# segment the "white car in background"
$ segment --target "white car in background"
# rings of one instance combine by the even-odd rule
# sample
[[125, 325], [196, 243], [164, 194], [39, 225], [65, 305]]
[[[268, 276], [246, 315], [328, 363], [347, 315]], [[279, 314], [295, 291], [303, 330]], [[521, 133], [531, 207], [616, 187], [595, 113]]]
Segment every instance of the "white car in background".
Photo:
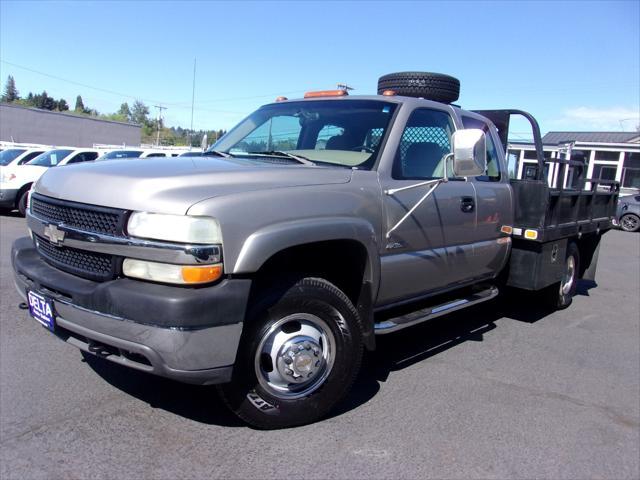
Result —
[[29, 148], [31, 147], [5, 147], [0, 153], [0, 169], [14, 165], [21, 165], [26, 163], [47, 150], [52, 147]]
[[146, 158], [161, 157], [176, 157], [185, 151], [183, 150], [158, 150], [142, 149], [130, 148], [128, 149], [112, 150], [102, 155], [97, 159], [98, 161], [120, 159]]
[[33, 183], [37, 181], [44, 172], [49, 168], [89, 161], [96, 160], [100, 154], [99, 150], [87, 148], [58, 148], [43, 152], [25, 164], [19, 165], [11, 165], [4, 167], [0, 179], [0, 208], [6, 212], [16, 209], [23, 215], [26, 209], [28, 193]]

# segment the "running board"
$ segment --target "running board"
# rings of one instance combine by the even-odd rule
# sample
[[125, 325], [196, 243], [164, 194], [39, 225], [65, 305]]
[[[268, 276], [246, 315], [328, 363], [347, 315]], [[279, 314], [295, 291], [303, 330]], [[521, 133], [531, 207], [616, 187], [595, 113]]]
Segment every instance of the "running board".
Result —
[[443, 304], [426, 308], [381, 322], [374, 325], [375, 334], [387, 334], [440, 316], [490, 300], [496, 297], [500, 291], [495, 287], [491, 287], [485, 290], [471, 294], [467, 297], [453, 300]]

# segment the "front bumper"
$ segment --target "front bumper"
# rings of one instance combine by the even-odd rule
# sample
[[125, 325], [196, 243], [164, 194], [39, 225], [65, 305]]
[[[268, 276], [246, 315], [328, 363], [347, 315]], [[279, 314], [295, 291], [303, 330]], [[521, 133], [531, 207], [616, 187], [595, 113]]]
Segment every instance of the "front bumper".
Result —
[[119, 279], [108, 282], [93, 282], [59, 271], [41, 259], [30, 238], [20, 238], [13, 244], [12, 255], [15, 287], [25, 300], [29, 289], [52, 299], [56, 318], [56, 335], [63, 340], [85, 351], [129, 367], [188, 383], [207, 384], [223, 383], [230, 380], [242, 329], [245, 308], [250, 288], [250, 280], [226, 280], [214, 286], [195, 289], [152, 284], [128, 279]]
[[16, 203], [16, 198], [19, 191], [18, 189], [12, 189], [0, 188], [0, 208], [14, 208]]

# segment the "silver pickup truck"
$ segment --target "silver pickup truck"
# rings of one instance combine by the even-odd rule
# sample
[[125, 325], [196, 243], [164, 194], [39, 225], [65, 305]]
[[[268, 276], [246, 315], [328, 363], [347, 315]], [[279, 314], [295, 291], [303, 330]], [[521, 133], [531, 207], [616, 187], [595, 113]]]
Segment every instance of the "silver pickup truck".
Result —
[[[17, 239], [11, 251], [16, 285], [34, 318], [65, 342], [120, 365], [190, 383], [216, 385], [229, 408], [256, 428], [280, 428], [311, 422], [327, 414], [348, 392], [360, 368], [364, 349], [375, 350], [375, 337], [494, 298], [506, 286], [536, 291], [558, 309], [568, 306], [579, 278], [594, 278], [600, 236], [613, 226], [618, 184], [584, 178], [585, 166], [566, 157], [552, 160], [561, 164], [558, 185], [551, 188], [543, 179], [545, 166], [538, 125], [529, 114], [516, 110], [466, 111], [451, 103], [457, 99], [459, 83], [449, 75], [405, 72], [380, 78], [378, 96], [349, 96], [346, 90], [310, 92], [302, 100], [279, 99], [249, 115], [201, 157], [110, 161], [49, 170], [31, 190], [26, 218], [31, 237]], [[517, 113], [530, 121], [538, 155], [537, 175], [525, 180], [509, 179], [504, 154], [510, 118]], [[404, 305], [402, 316], [389, 314]]]

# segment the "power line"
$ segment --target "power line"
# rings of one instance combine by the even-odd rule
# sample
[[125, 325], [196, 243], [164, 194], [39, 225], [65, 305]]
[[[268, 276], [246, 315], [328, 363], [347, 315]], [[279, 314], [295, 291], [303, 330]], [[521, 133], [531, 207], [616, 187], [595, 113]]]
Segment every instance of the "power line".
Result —
[[160, 101], [127, 94], [111, 90], [93, 86], [47, 73], [27, 67], [3, 60], [0, 60], [2, 63], [26, 70], [27, 71], [65, 82], [76, 85], [102, 92], [120, 96], [133, 99], [138, 99], [147, 101], [153, 103], [157, 103]]
[[[151, 103], [162, 103], [173, 107], [182, 109], [191, 108], [191, 102], [166, 102], [156, 99], [151, 99], [103, 88], [90, 85], [54, 75], [45, 72], [4, 60], [0, 60], [3, 63], [15, 67], [50, 78], [102, 92], [136, 100], [142, 100]], [[200, 101], [199, 104], [212, 103], [226, 101], [232, 101], [253, 99], [270, 97], [280, 95], [304, 92], [302, 89], [296, 91], [282, 92], [252, 96], [238, 97], [229, 97]], [[244, 114], [247, 112], [208, 109], [197, 107], [194, 110], [198, 110], [216, 113]]]

